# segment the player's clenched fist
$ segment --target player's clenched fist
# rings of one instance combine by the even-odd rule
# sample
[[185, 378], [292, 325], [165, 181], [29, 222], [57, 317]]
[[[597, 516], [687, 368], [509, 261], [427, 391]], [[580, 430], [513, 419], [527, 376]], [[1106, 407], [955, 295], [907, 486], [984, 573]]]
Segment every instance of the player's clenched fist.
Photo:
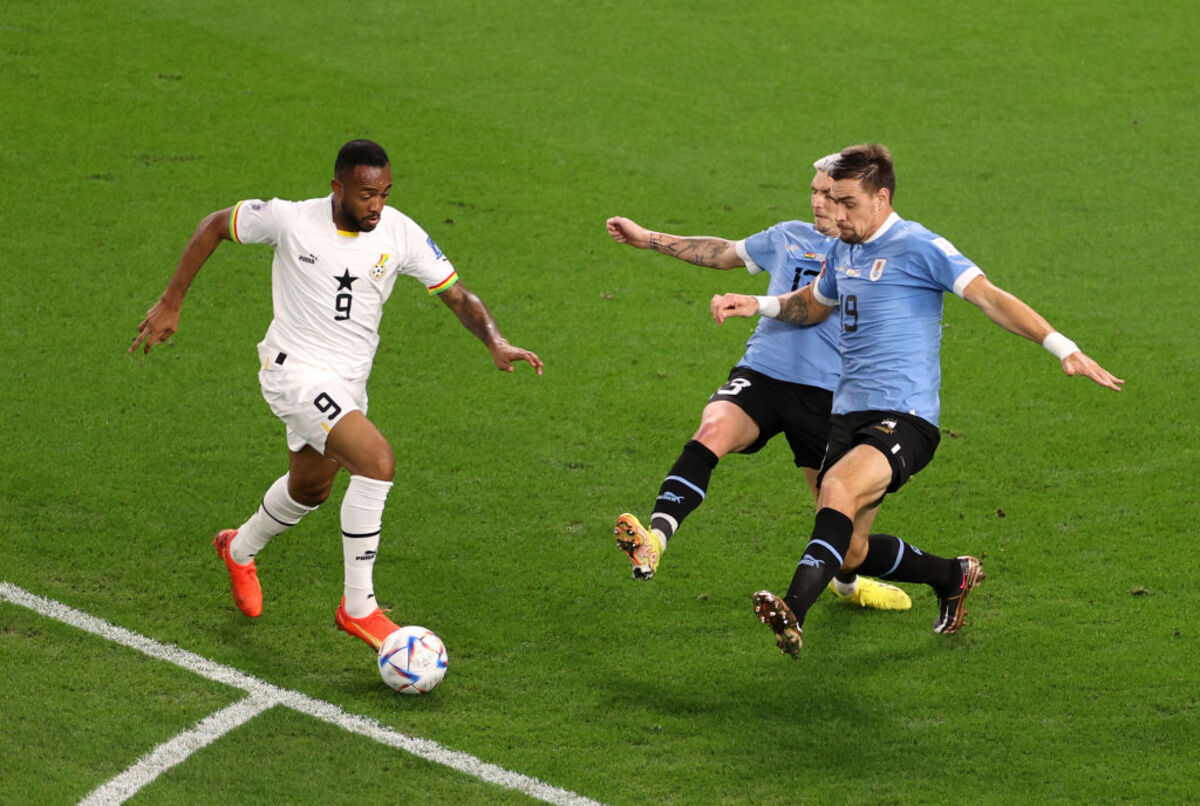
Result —
[[613, 217], [606, 220], [606, 227], [609, 234], [616, 242], [628, 244], [637, 248], [646, 248], [649, 243], [649, 231], [627, 218], [621, 217]]
[[728, 293], [723, 295], [715, 295], [712, 299], [710, 307], [713, 318], [719, 325], [728, 317], [751, 317], [758, 313], [758, 302], [756, 296]]

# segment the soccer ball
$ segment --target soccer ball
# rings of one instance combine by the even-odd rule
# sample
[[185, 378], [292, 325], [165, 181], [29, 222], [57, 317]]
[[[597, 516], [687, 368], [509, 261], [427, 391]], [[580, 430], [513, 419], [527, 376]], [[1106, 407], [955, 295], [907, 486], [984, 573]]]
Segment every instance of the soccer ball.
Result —
[[398, 692], [411, 695], [427, 693], [439, 685], [445, 675], [448, 664], [447, 652], [440, 638], [430, 630], [419, 626], [405, 626], [390, 633], [380, 647], [378, 657], [379, 672], [384, 682]]

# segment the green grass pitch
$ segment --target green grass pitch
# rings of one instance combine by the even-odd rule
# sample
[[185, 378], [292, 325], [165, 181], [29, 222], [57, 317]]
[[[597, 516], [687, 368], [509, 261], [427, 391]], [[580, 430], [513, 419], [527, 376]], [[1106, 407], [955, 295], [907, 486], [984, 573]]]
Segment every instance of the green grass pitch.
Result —
[[[1200, 581], [1195, 570], [1199, 433], [1195, 209], [1200, 10], [1183, 3], [939, 3], [627, 2], [254, 3], [12, 2], [0, 9], [0, 458], [0, 580], [413, 735], [607, 804], [1180, 803], [1200, 801]], [[785, 586], [811, 526], [812, 505], [782, 443], [718, 466], [707, 503], [683, 526], [654, 581], [635, 585], [609, 531], [620, 511], [644, 513], [709, 396], [739, 356], [753, 323], [711, 324], [706, 303], [718, 291], [762, 292], [761, 278], [702, 270], [610, 242], [603, 219], [621, 214], [665, 232], [743, 237], [781, 220], [806, 216], [811, 160], [867, 139], [887, 143], [898, 161], [897, 211], [936, 230], [1128, 383], [1120, 395], [1062, 375], [1052, 357], [948, 297], [943, 354], [943, 441], [935, 461], [884, 507], [877, 526], [935, 552], [983, 555], [988, 574], [960, 636], [933, 636], [934, 598], [916, 587], [908, 614], [856, 612], [824, 599], [810, 613], [801, 660], [782, 659], [748, 607], [752, 590]], [[428, 698], [398, 698], [379, 683], [367, 650], [332, 627], [341, 581], [339, 495], [259, 556], [267, 611], [252, 624], [238, 614], [209, 541], [216, 529], [239, 525], [285, 466], [283, 432], [258, 395], [254, 346], [270, 321], [269, 249], [224, 244], [192, 285], [178, 335], [146, 358], [124, 352], [201, 216], [247, 197], [324, 195], [339, 144], [358, 135], [381, 141], [394, 160], [394, 204], [428, 229], [513, 342], [538, 351], [547, 373], [497, 374], [482, 347], [415, 283], [400, 283], [388, 306], [371, 387], [371, 412], [398, 455], [375, 587], [398, 621], [434, 628], [452, 656], [446, 683]], [[0, 803], [74, 803], [163, 742], [236, 700], [238, 692], [0, 601]], [[517, 794], [277, 708], [227, 734], [139, 792], [135, 803], [530, 802]]]

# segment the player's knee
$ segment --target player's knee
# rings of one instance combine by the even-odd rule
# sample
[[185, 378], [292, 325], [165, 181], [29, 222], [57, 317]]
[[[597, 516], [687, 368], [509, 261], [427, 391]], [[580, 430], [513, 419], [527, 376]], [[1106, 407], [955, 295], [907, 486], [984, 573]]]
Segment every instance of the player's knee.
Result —
[[699, 442], [720, 459], [732, 450], [742, 447], [735, 444], [737, 435], [733, 433], [727, 420], [717, 417], [712, 418], [705, 418], [701, 423], [693, 439]]
[[297, 482], [289, 479], [289, 496], [296, 502], [307, 507], [318, 507], [331, 495], [333, 481], [332, 476], [326, 481]]
[[823, 477], [819, 493], [819, 507], [831, 507], [840, 511], [857, 511], [858, 492], [854, 481], [837, 472], [836, 466]]
[[353, 475], [361, 475], [370, 478], [383, 481], [393, 481], [395, 473], [395, 463], [394, 454], [390, 446], [386, 441], [382, 441], [380, 445], [376, 446], [367, 456], [363, 457], [352, 471]]

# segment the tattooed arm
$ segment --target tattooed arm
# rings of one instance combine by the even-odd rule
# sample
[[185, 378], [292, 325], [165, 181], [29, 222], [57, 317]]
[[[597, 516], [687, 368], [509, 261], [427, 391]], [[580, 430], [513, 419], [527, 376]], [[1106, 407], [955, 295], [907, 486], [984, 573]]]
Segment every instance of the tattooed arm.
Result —
[[[738, 294], [726, 294], [712, 297], [710, 309], [715, 321], [720, 325], [727, 317], [750, 317], [760, 313], [791, 324], [808, 325], [820, 323], [829, 318], [835, 307], [826, 306], [813, 298], [811, 285], [792, 292], [775, 297], [760, 297]], [[760, 310], [760, 299], [766, 301], [777, 300], [779, 305], [778, 313], [764, 312]]]
[[733, 241], [716, 237], [685, 237], [649, 231], [627, 218], [615, 217], [607, 220], [606, 225], [610, 236], [619, 243], [626, 243], [637, 248], [649, 249], [701, 266], [725, 270], [746, 265], [737, 253]]

